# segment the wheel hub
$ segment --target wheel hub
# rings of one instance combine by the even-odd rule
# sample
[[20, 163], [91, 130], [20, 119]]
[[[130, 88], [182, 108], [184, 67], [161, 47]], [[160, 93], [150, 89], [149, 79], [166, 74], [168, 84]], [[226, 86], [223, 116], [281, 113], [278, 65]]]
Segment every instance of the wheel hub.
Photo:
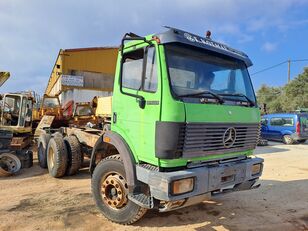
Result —
[[102, 188], [101, 186], [103, 201], [110, 207], [118, 209], [126, 205], [128, 200], [127, 197], [128, 188], [127, 184], [125, 180], [121, 175], [117, 174], [112, 174], [114, 175], [110, 175], [107, 177], [105, 179], [102, 183]]

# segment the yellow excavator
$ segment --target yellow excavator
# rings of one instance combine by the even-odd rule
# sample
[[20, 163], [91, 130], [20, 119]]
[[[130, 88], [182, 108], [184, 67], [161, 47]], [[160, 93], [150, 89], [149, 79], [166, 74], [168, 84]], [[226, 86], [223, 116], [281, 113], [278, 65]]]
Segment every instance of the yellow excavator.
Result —
[[[32, 167], [32, 152], [28, 150], [31, 143], [32, 129], [32, 107], [35, 100], [31, 93], [25, 92], [18, 93], [7, 93], [0, 96], [1, 101], [0, 120], [0, 175], [9, 175], [13, 173], [18, 172], [20, 168], [28, 167]], [[0, 87], [10, 78], [10, 72], [0, 72]]]
[[0, 72], [0, 87], [5, 83], [10, 76], [10, 72]]

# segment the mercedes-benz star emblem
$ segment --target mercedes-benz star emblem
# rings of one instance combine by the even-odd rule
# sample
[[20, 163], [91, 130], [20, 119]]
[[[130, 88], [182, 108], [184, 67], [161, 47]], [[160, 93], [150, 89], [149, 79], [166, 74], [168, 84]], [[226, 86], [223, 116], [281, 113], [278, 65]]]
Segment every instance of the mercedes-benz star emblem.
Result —
[[225, 131], [225, 132], [223, 136], [223, 143], [225, 148], [229, 148], [232, 147], [236, 139], [236, 132], [235, 128], [231, 127], [229, 128]]

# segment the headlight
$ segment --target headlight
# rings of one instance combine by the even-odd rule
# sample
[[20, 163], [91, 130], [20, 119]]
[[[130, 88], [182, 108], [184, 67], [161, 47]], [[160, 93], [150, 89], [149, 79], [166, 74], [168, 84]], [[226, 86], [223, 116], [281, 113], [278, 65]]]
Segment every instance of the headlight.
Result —
[[255, 164], [253, 165], [251, 171], [252, 169], [252, 175], [256, 175], [260, 173], [262, 168], [261, 165], [262, 164]]
[[171, 190], [173, 195], [177, 195], [190, 192], [193, 191], [194, 185], [194, 179], [192, 176], [191, 178], [187, 178], [173, 181], [171, 184]]

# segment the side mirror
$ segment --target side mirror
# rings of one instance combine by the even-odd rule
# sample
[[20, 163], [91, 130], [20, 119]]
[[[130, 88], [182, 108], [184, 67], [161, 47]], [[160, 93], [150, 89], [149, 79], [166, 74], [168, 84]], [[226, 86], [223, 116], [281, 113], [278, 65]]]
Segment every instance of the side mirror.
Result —
[[146, 104], [146, 100], [142, 97], [141, 98], [137, 98], [138, 103], [140, 108], [143, 109], [144, 109]]

